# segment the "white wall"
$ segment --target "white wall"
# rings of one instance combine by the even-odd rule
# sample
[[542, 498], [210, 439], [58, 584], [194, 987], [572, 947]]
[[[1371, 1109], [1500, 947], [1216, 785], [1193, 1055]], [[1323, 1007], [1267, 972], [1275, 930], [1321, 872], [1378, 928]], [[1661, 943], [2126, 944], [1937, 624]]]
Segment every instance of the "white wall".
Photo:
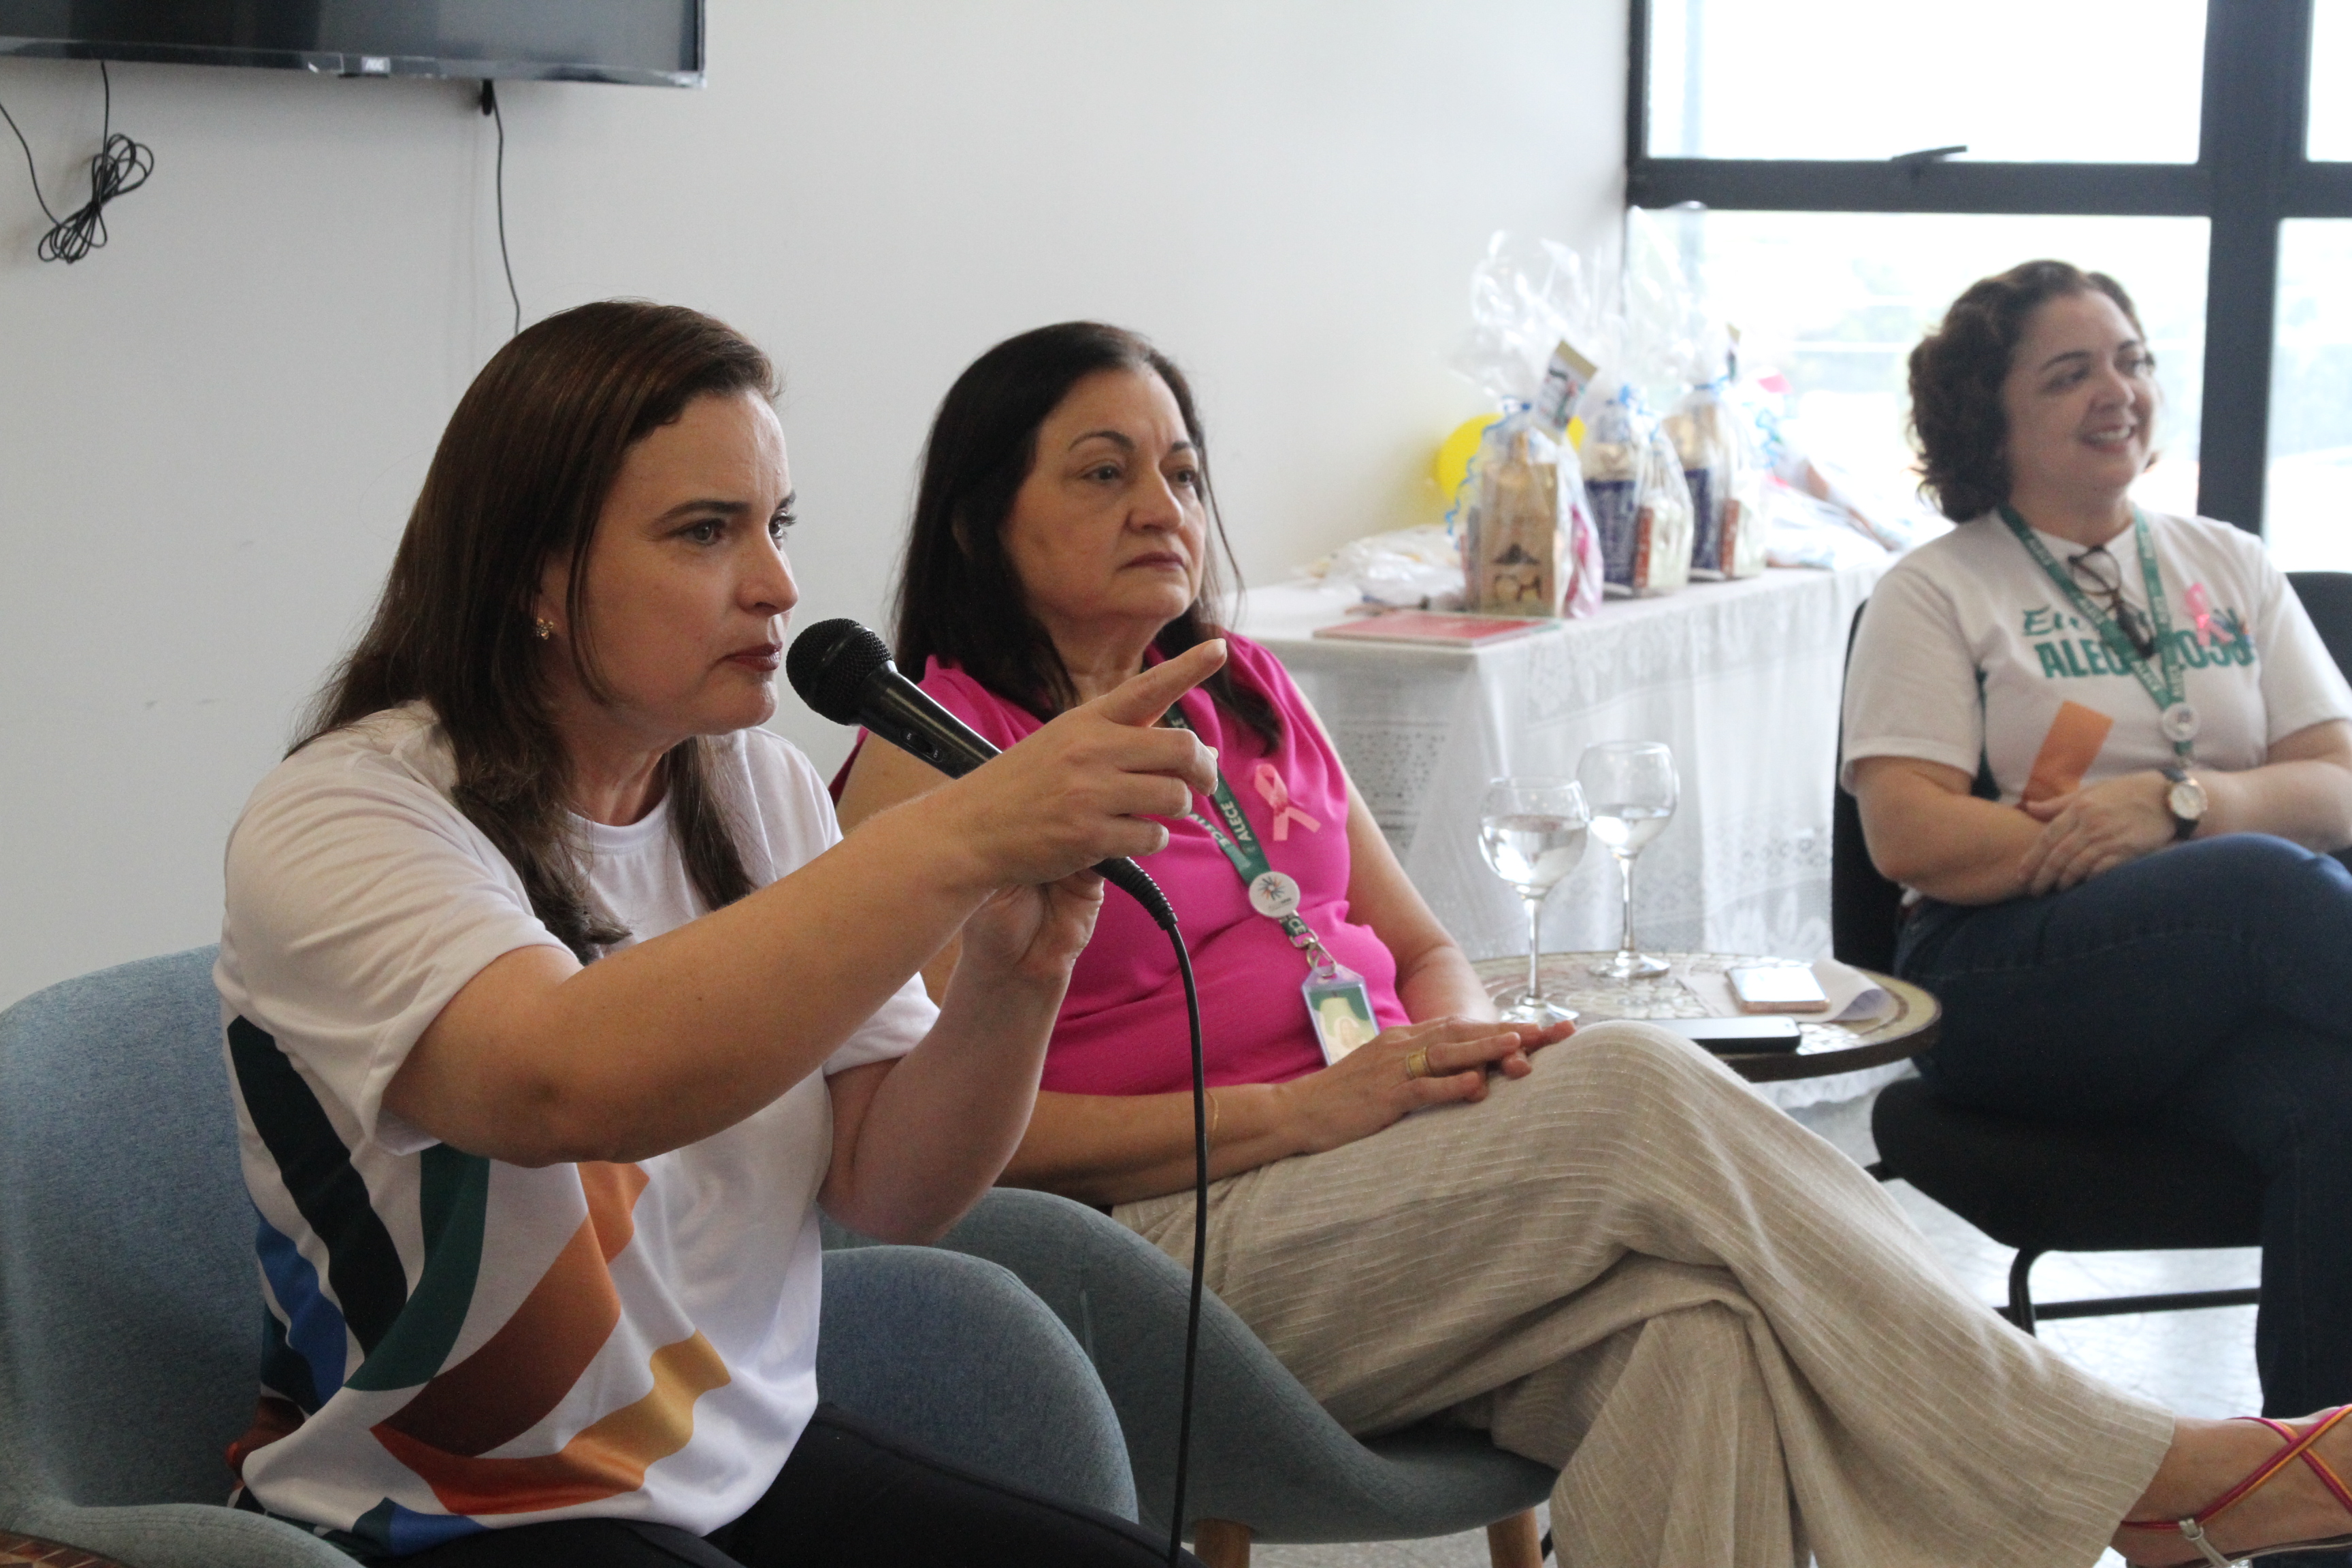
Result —
[[[1267, 581], [1349, 536], [1423, 518], [1430, 449], [1478, 400], [1440, 361], [1465, 322], [1466, 274], [1496, 226], [1607, 244], [1621, 198], [1624, 5], [1618, 0], [1507, 0], [1470, 10], [1439, 0], [709, 0], [709, 88], [700, 92], [531, 82], [506, 86], [508, 226], [527, 318], [613, 294], [686, 301], [730, 320], [777, 355], [790, 383], [782, 410], [805, 521], [793, 542], [806, 622], [842, 613], [878, 620], [926, 417], [955, 372], [992, 341], [1050, 320], [1095, 315], [1149, 331], [1195, 376], [1244, 574]], [[492, 133], [461, 85], [314, 79], [282, 72], [117, 66], [114, 122], [155, 148], [154, 179], [111, 211], [111, 247], [73, 268], [34, 262], [41, 221], [7, 142], [0, 176], [0, 1002], [91, 967], [214, 939], [225, 831], [287, 739], [290, 715], [365, 614], [446, 414], [509, 323], [490, 204]], [[85, 63], [0, 60], [0, 97], [32, 138], [52, 206], [78, 204], [99, 126], [97, 68]], [[786, 696], [779, 726], [829, 767], [844, 740]]]

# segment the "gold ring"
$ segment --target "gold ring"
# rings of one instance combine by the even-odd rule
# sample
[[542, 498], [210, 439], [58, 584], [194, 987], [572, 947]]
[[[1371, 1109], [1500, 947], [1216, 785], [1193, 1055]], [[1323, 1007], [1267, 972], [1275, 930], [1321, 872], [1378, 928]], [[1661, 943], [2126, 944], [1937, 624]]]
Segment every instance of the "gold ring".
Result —
[[1404, 1060], [1405, 1076], [1408, 1079], [1426, 1078], [1434, 1076], [1430, 1064], [1428, 1047], [1416, 1047]]

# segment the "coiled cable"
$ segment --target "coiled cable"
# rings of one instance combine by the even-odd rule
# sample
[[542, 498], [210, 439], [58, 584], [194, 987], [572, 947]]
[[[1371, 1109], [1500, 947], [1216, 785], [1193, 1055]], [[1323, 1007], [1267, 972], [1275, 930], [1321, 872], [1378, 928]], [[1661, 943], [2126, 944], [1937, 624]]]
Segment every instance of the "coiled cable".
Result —
[[142, 186], [153, 172], [152, 148], [110, 130], [110, 78], [103, 59], [100, 64], [104, 98], [101, 150], [89, 160], [90, 198], [84, 205], [60, 218], [50, 207], [42, 193], [30, 144], [5, 106], [0, 104], [0, 121], [5, 121], [24, 152], [36, 199], [52, 226], [39, 241], [36, 253], [41, 261], [61, 261], [70, 266], [108, 243], [109, 236], [102, 211], [109, 203]]

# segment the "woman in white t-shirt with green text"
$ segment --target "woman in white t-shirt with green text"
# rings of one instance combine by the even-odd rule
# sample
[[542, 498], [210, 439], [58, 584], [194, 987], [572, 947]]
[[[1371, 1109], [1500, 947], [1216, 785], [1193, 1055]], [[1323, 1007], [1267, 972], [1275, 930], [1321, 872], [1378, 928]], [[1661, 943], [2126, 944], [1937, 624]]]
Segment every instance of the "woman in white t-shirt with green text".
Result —
[[2157, 1124], [2239, 1149], [2266, 1177], [2258, 1358], [2267, 1410], [2280, 1415], [2352, 1399], [2352, 875], [2326, 853], [2352, 844], [2352, 695], [2293, 591], [2253, 535], [2221, 522], [2141, 511], [2127, 491], [2151, 460], [2158, 403], [2150, 354], [2127, 293], [2109, 277], [2038, 260], [1972, 285], [1910, 357], [1910, 384], [1927, 489], [1959, 527], [1896, 564], [1864, 613], [1848, 674], [1842, 781], [1858, 795], [1873, 861], [1909, 890], [1895, 968], [1941, 998], [1943, 1032], [1919, 1068], [1939, 1099], [1987, 1110], [2049, 1120]]

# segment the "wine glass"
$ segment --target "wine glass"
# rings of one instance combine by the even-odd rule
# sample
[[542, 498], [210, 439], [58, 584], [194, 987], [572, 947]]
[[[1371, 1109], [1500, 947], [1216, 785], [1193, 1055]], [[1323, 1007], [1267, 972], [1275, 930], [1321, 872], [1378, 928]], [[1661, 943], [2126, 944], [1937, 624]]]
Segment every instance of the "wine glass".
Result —
[[1619, 950], [1611, 961], [1591, 969], [1594, 975], [1621, 981], [1664, 974], [1671, 967], [1665, 961], [1638, 952], [1633, 918], [1633, 876], [1634, 858], [1664, 829], [1677, 805], [1678, 784], [1670, 749], [1664, 743], [1650, 742], [1608, 742], [1588, 746], [1580, 762], [1577, 773], [1591, 803], [1591, 832], [1615, 856], [1621, 874], [1623, 905], [1622, 934]]
[[1553, 888], [1573, 869], [1584, 852], [1589, 819], [1583, 791], [1574, 780], [1550, 778], [1505, 778], [1492, 782], [1482, 799], [1480, 845], [1489, 867], [1517, 891], [1527, 905], [1529, 928], [1527, 986], [1506, 991], [1497, 999], [1504, 1020], [1540, 1024], [1573, 1020], [1578, 1015], [1543, 997], [1539, 972], [1541, 904]]

